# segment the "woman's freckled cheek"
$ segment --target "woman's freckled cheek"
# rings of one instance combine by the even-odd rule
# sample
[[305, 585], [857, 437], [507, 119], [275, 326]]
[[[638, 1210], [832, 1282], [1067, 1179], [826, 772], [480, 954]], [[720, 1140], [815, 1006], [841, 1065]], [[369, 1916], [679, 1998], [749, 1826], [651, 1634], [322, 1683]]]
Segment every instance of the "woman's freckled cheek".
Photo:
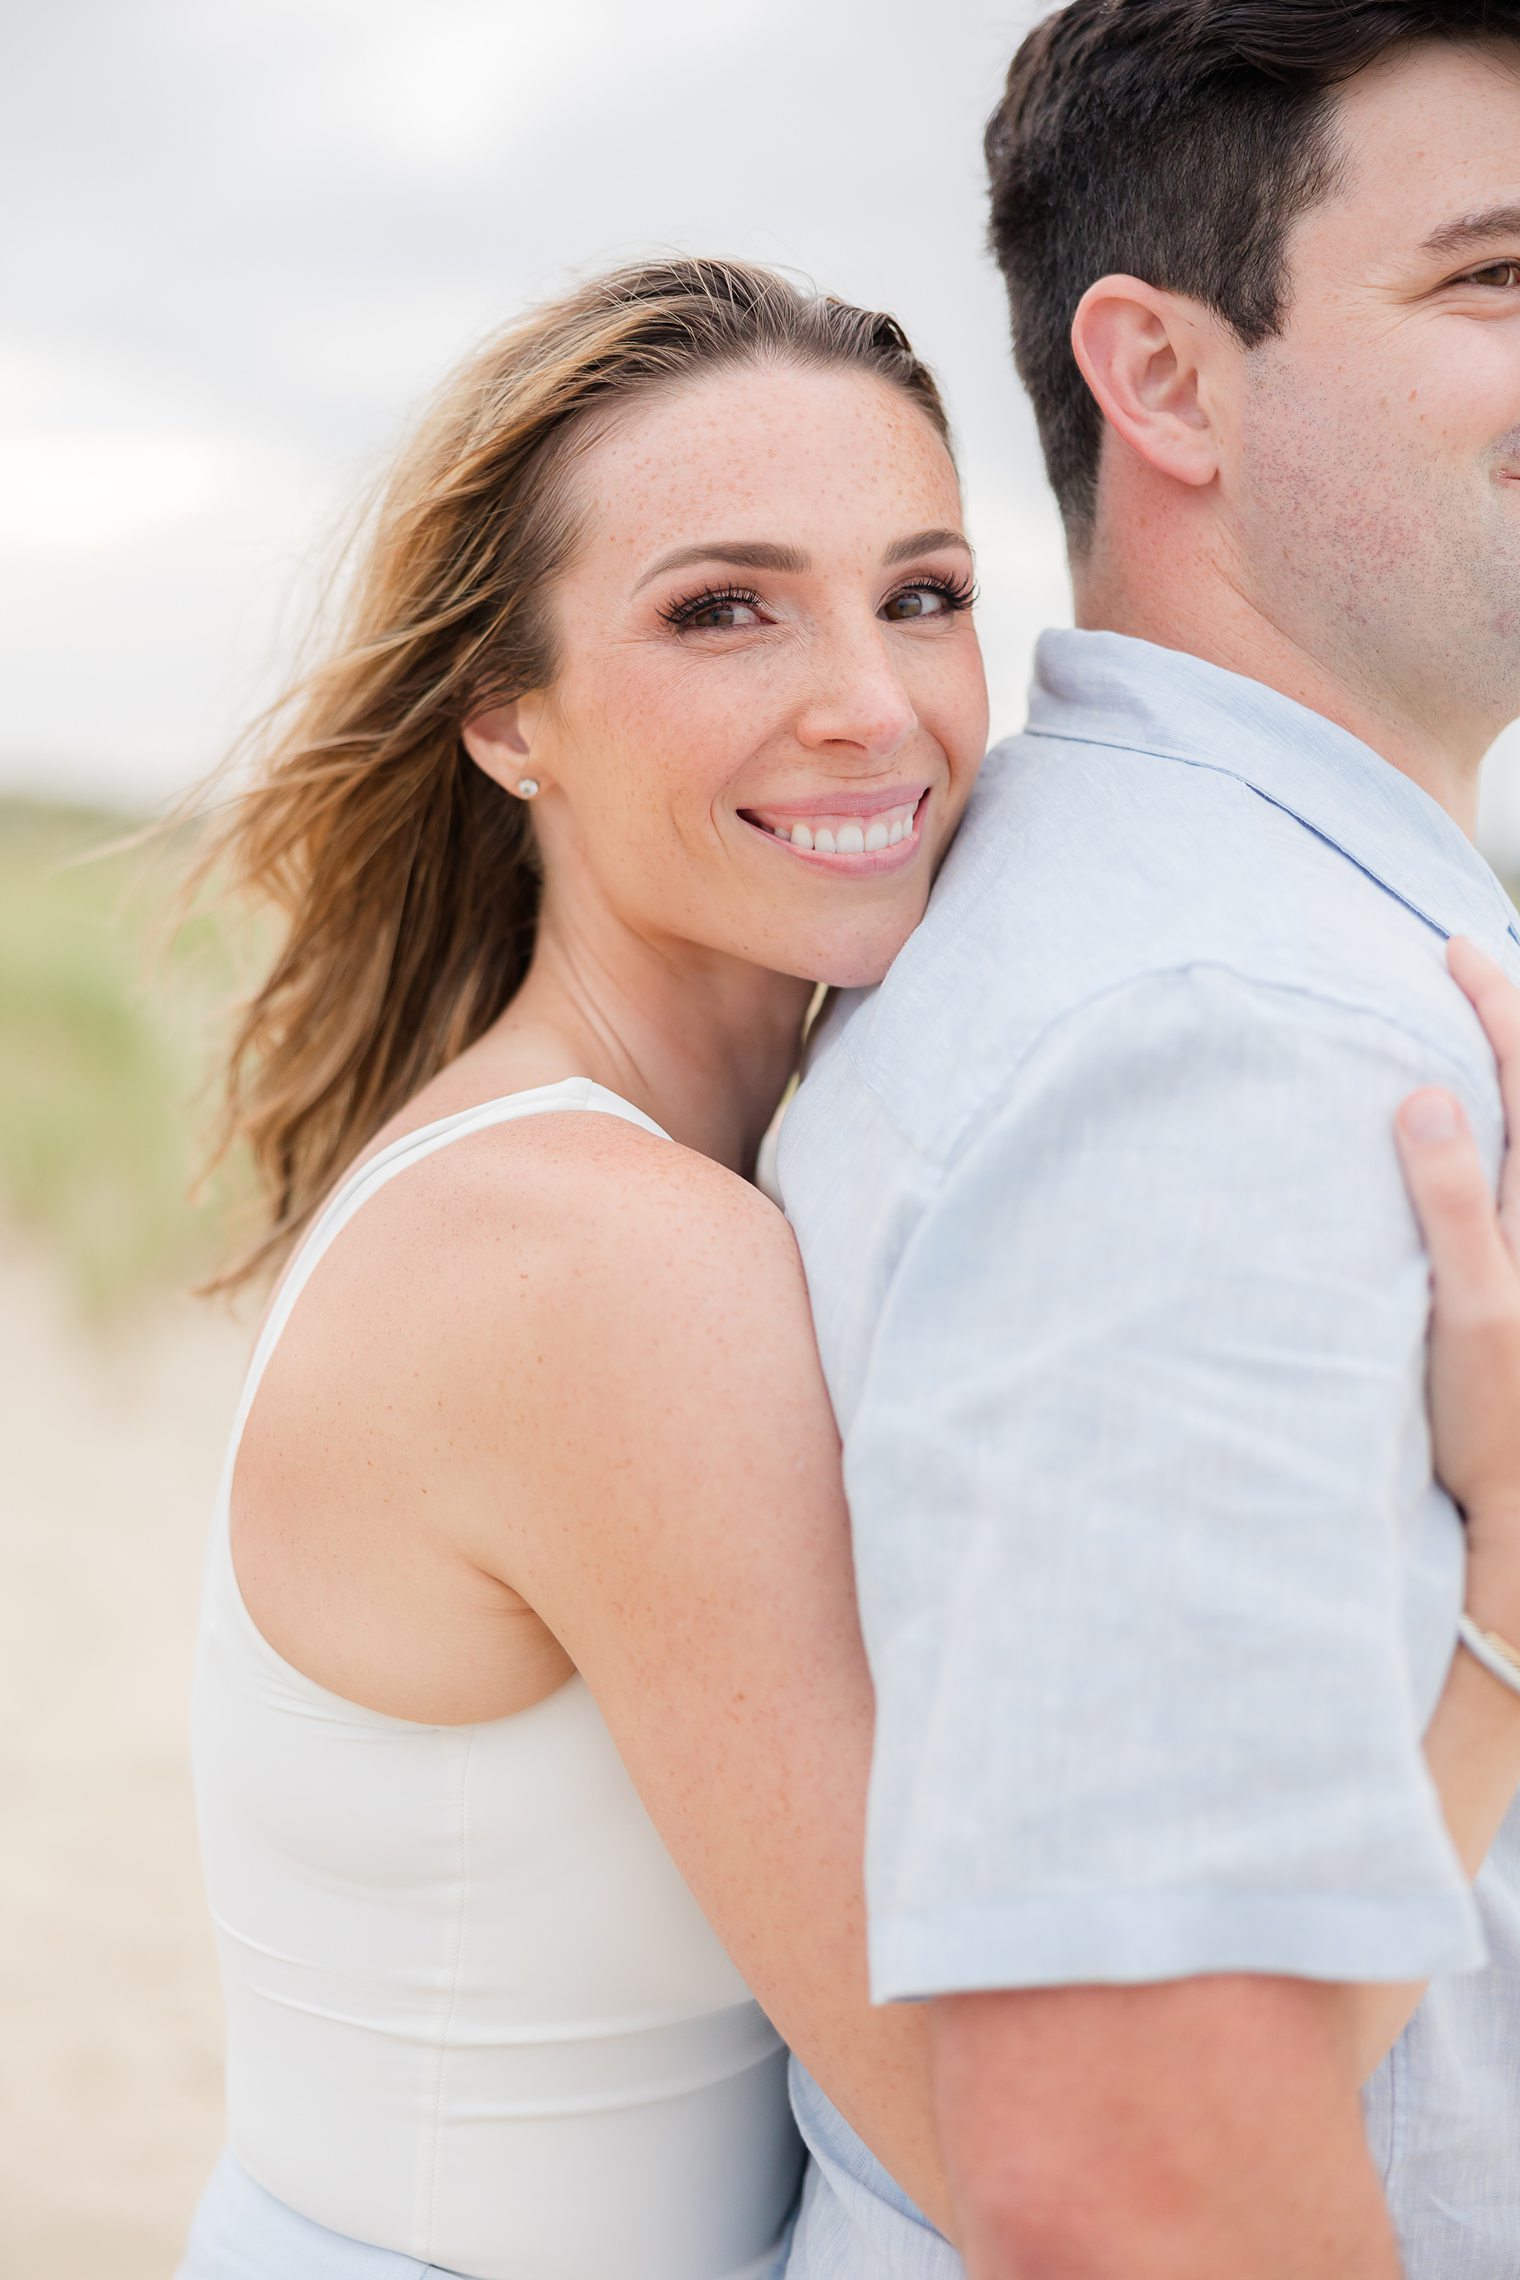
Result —
[[615, 778], [600, 789], [623, 832], [647, 844], [655, 811], [689, 828], [723, 805], [731, 783], [742, 771], [754, 747], [757, 725], [753, 705], [741, 689], [719, 690], [674, 647], [659, 644], [618, 649], [606, 658], [579, 706], [579, 742]]

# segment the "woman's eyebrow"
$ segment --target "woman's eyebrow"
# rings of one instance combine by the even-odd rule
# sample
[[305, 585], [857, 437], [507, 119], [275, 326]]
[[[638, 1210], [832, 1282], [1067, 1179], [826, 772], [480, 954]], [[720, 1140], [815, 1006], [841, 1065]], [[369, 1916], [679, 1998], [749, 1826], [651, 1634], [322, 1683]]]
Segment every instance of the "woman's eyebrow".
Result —
[[[706, 561], [734, 568], [763, 569], [785, 574], [804, 574], [811, 566], [811, 558], [802, 549], [773, 542], [718, 540], [678, 548], [661, 557], [644, 572], [632, 590], [636, 593], [659, 576]], [[882, 564], [888, 567], [921, 554], [949, 546], [970, 552], [969, 543], [961, 532], [948, 527], [930, 528], [893, 542], [882, 555]]]
[[890, 566], [924, 553], [950, 547], [970, 552], [969, 542], [961, 532], [948, 527], [941, 527], [924, 530], [894, 542], [882, 556], [883, 566]]
[[810, 565], [810, 558], [798, 548], [765, 542], [716, 540], [677, 549], [659, 558], [641, 577], [634, 589], [635, 593], [655, 578], [673, 570], [704, 562], [722, 563], [732, 567], [762, 569], [791, 574], [803, 573]]

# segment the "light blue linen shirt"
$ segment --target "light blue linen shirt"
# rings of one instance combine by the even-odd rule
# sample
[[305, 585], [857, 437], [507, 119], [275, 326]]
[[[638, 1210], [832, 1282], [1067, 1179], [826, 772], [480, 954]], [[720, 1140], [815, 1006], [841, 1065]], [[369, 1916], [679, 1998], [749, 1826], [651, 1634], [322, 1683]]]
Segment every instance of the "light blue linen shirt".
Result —
[[[1423, 1387], [1429, 1280], [1392, 1141], [1397, 1104], [1424, 1083], [1456, 1090], [1497, 1173], [1504, 1117], [1487, 1041], [1444, 967], [1443, 938], [1466, 932], [1520, 976], [1520, 924], [1495, 876], [1436, 802], [1352, 736], [1272, 690], [1190, 657], [1110, 634], [1069, 632], [1042, 641], [1028, 731], [992, 754], [925, 921], [878, 991], [843, 1002], [780, 1135], [780, 1188], [800, 1241], [844, 1448], [863, 1616], [879, 1708], [867, 1838], [871, 1971], [879, 2001], [970, 1989], [1152, 1980], [1223, 1971], [1436, 1983], [1367, 2097], [1367, 2124], [1413, 2280], [1513, 2280], [1520, 2267], [1520, 1813], [1470, 1894], [1445, 1832], [1420, 1740], [1450, 1663], [1464, 1572], [1461, 1520], [1433, 1480]], [[789, 2280], [952, 2280], [962, 2268], [800, 2069], [795, 2104], [815, 2153]]]

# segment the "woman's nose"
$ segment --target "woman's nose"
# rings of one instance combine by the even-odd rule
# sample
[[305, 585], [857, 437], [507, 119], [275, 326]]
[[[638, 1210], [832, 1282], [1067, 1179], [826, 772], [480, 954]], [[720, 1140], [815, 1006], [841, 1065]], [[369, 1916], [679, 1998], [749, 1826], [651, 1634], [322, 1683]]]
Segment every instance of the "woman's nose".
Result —
[[873, 622], [869, 633], [828, 643], [817, 655], [815, 684], [795, 726], [798, 741], [808, 749], [847, 744], [871, 759], [887, 759], [909, 739], [918, 724], [915, 708], [879, 627]]

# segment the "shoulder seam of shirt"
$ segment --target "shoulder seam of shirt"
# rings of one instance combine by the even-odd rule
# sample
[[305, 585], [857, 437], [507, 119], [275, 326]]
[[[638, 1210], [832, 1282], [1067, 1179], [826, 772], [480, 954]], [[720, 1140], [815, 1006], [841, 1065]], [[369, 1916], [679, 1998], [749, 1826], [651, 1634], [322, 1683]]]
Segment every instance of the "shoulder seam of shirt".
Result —
[[1437, 1056], [1455, 1087], [1467, 1088], [1472, 1072], [1463, 1068], [1444, 1041], [1415, 1024], [1405, 1024], [1379, 1007], [1308, 984], [1283, 982], [1245, 971], [1220, 957], [1185, 961], [1131, 973], [1067, 1007], [1042, 1024], [1012, 1065], [998, 1073], [941, 1152], [933, 1151], [906, 1129], [853, 1052], [847, 1028], [837, 1048], [928, 1178], [945, 1177], [961, 1155], [971, 1148], [1026, 1074], [1031, 1060], [1074, 1020], [1132, 992], [1160, 984], [1185, 982], [1206, 976], [1223, 976], [1250, 992], [1278, 1000], [1303, 999], [1343, 1017], [1369, 1022], [1407, 1044], [1413, 1043]]
[[[1030, 724], [1020, 732], [1023, 737], [1143, 757], [1202, 771], [1230, 783], [1240, 798], [1258, 800], [1276, 810], [1333, 851], [1409, 913], [1442, 935], [1448, 930], [1437, 915], [1412, 898], [1348, 845], [1288, 800], [1255, 781], [1251, 776], [1208, 753], [1190, 753], [1155, 742], [1140, 743], [1086, 732], [1080, 733]], [[1495, 907], [1495, 921], [1514, 931], [1508, 893], [1490, 865], [1488, 881], [1483, 882]], [[1471, 883], [1476, 892], [1480, 883], [1475, 877]]]

